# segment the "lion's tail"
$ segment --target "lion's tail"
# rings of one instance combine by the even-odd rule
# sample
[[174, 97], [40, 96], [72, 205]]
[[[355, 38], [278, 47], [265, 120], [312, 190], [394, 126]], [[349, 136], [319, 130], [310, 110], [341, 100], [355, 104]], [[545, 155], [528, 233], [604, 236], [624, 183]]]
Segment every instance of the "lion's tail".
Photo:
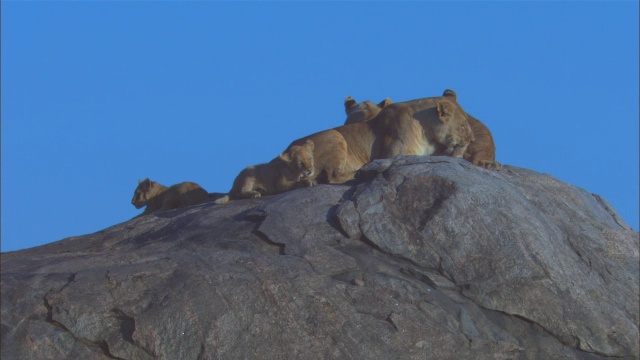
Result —
[[215, 200], [214, 203], [219, 205], [228, 203], [230, 200], [229, 194], [227, 194]]

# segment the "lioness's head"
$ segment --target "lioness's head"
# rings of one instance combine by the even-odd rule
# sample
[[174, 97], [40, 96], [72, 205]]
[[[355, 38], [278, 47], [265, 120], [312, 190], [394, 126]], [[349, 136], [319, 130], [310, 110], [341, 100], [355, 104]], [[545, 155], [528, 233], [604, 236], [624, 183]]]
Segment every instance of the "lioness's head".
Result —
[[458, 106], [450, 101], [444, 99], [437, 103], [436, 109], [440, 125], [436, 133], [437, 139], [445, 148], [445, 154], [456, 157], [462, 157], [467, 147], [474, 139], [473, 132], [469, 126], [466, 113]]
[[314, 144], [312, 140], [307, 139], [303, 145], [294, 145], [290, 147], [288, 151], [287, 151], [279, 156], [285, 163], [289, 164], [290, 168], [297, 174], [304, 178], [314, 176], [314, 159], [313, 154]]
[[367, 121], [373, 118], [386, 106], [392, 103], [391, 99], [387, 98], [377, 104], [375, 104], [368, 100], [366, 100], [358, 104], [353, 97], [347, 96], [344, 102], [345, 110], [347, 117], [345, 125], [363, 122]]
[[137, 209], [139, 209], [147, 205], [148, 201], [150, 197], [151, 190], [154, 186], [155, 182], [151, 181], [151, 180], [147, 178], [144, 180], [138, 180], [138, 186], [135, 191], [133, 196], [132, 203]]

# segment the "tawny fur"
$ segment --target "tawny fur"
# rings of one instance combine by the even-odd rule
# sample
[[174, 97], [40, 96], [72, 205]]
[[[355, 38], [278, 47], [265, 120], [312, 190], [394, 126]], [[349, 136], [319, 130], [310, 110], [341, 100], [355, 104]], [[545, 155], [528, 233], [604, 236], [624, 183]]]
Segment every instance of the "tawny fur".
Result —
[[[488, 169], [499, 170], [501, 169], [501, 164], [495, 161], [495, 157], [496, 147], [492, 135], [487, 126], [477, 119], [468, 114], [467, 114], [470, 127], [474, 134], [474, 139], [468, 147], [462, 157], [475, 165], [483, 167]], [[448, 97], [453, 101], [457, 102], [457, 96], [454, 91], [447, 89], [443, 94], [444, 97]]]
[[231, 200], [252, 198], [276, 194], [303, 187], [309, 187], [315, 185], [314, 181], [310, 179], [314, 174], [314, 160], [313, 153], [314, 145], [313, 141], [309, 140], [299, 145], [290, 147], [287, 151], [267, 163], [250, 166], [241, 171], [234, 181], [232, 188], [228, 194], [219, 199], [215, 200], [215, 204], [224, 204]]
[[315, 143], [314, 154], [315, 175], [311, 177], [320, 183], [340, 183], [350, 180], [363, 165], [375, 159], [392, 157], [400, 155], [454, 155], [461, 156], [473, 138], [464, 110], [456, 103], [442, 97], [435, 97], [390, 104], [383, 108], [378, 115], [369, 121], [341, 126], [304, 137], [293, 142], [290, 147], [298, 145], [309, 139]]
[[168, 187], [152, 181], [148, 178], [140, 182], [134, 193], [132, 204], [138, 209], [146, 206], [145, 210], [140, 216], [149, 214], [158, 211], [164, 211], [198, 204], [204, 202], [209, 198], [209, 194], [200, 185], [190, 182], [184, 182]]
[[373, 118], [386, 106], [392, 103], [391, 99], [387, 98], [377, 104], [375, 104], [368, 100], [366, 100], [358, 104], [353, 97], [347, 96], [344, 101], [345, 111], [347, 115], [344, 125], [346, 125], [368, 121]]

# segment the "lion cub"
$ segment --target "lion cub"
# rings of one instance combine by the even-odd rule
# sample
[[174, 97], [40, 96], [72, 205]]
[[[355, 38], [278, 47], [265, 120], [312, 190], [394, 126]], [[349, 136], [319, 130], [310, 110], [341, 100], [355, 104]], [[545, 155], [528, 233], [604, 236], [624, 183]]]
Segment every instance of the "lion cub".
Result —
[[347, 118], [344, 124], [345, 125], [364, 122], [373, 118], [386, 106], [392, 103], [391, 99], [387, 98], [379, 103], [375, 104], [368, 100], [366, 100], [358, 104], [353, 97], [347, 96], [344, 101], [344, 105]]
[[299, 188], [314, 186], [315, 182], [308, 177], [314, 176], [314, 160], [313, 155], [314, 145], [313, 141], [307, 140], [304, 144], [290, 147], [285, 153], [281, 154], [268, 163], [260, 164], [254, 166], [250, 166], [241, 171], [234, 181], [231, 191], [223, 197], [214, 201], [217, 204], [224, 204], [231, 200], [252, 198], [276, 194]]
[[[468, 122], [474, 135], [474, 139], [467, 148], [462, 157], [475, 165], [489, 169], [496, 170], [501, 170], [501, 164], [495, 161], [495, 144], [491, 133], [486, 125], [485, 125], [477, 119], [467, 114], [468, 118]], [[443, 94], [443, 97], [447, 97], [457, 102], [457, 94], [452, 90], [446, 89]]]
[[147, 178], [139, 182], [139, 184], [134, 193], [132, 204], [138, 209], [146, 206], [146, 208], [140, 216], [149, 214], [158, 211], [164, 211], [197, 204], [205, 201], [209, 198], [209, 194], [202, 188], [198, 184], [190, 182], [184, 182], [168, 187], [152, 181]]

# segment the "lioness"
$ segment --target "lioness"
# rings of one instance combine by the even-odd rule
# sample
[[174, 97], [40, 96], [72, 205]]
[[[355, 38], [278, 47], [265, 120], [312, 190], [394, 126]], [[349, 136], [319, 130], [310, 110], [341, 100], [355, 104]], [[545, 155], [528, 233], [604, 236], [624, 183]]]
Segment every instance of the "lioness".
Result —
[[[494, 170], [500, 170], [501, 164], [495, 161], [495, 153], [496, 149], [492, 135], [487, 126], [475, 118], [468, 114], [467, 114], [469, 124], [473, 132], [475, 138], [467, 148], [462, 157], [475, 165]], [[448, 97], [453, 101], [457, 102], [457, 94], [452, 90], [446, 89], [443, 94], [443, 97]]]
[[366, 163], [379, 158], [389, 158], [400, 155], [448, 155], [461, 157], [469, 143], [473, 140], [473, 134], [468, 124], [466, 114], [458, 104], [444, 97], [435, 97], [390, 104], [383, 108], [377, 116], [366, 122], [345, 125], [310, 135], [292, 142], [290, 148], [301, 144], [308, 140], [312, 140], [316, 144], [313, 153], [315, 168], [314, 178], [320, 183], [340, 183], [352, 179], [357, 171]]
[[353, 97], [347, 96], [344, 101], [344, 105], [347, 118], [344, 125], [363, 122], [367, 121], [373, 118], [386, 106], [392, 103], [391, 99], [387, 98], [379, 103], [375, 104], [368, 100], [366, 100], [358, 104]]
[[250, 166], [241, 171], [234, 181], [232, 188], [228, 194], [214, 201], [217, 204], [224, 204], [231, 200], [252, 198], [281, 193], [286, 191], [304, 187], [309, 187], [315, 185], [314, 181], [310, 179], [314, 174], [314, 158], [313, 156], [314, 144], [313, 140], [307, 140], [300, 145], [291, 146], [283, 153], [268, 163]]
[[167, 188], [167, 187], [147, 179], [140, 181], [134, 193], [132, 203], [138, 210], [146, 205], [146, 208], [140, 216], [149, 214], [158, 211], [164, 211], [197, 204], [205, 201], [209, 198], [209, 194], [200, 185], [190, 182], [183, 182]]

